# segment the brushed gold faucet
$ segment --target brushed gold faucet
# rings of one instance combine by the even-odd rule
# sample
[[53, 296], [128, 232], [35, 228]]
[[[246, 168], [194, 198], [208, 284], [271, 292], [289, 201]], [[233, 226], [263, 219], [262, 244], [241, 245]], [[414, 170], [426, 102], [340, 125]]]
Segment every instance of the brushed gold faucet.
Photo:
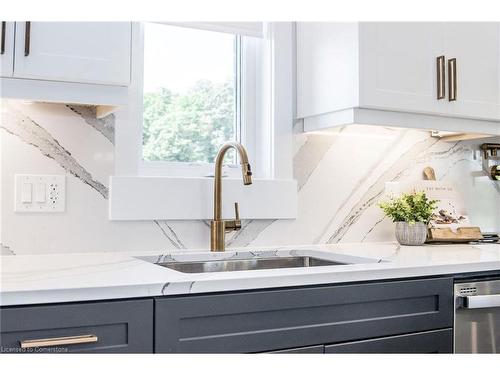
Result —
[[235, 202], [235, 220], [222, 220], [222, 170], [223, 160], [226, 153], [230, 148], [234, 148], [239, 154], [243, 180], [243, 185], [248, 185], [252, 184], [252, 173], [245, 148], [240, 143], [234, 142], [227, 142], [220, 148], [216, 157], [215, 165], [214, 188], [214, 218], [211, 222], [211, 239], [210, 243], [212, 252], [220, 252], [225, 250], [225, 233], [241, 229], [241, 222], [239, 218], [239, 212], [238, 203]]

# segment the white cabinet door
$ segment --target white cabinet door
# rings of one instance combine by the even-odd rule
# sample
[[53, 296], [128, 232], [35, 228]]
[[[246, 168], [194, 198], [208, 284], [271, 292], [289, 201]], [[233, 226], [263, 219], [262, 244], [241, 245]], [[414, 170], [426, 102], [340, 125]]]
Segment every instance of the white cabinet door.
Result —
[[457, 93], [456, 100], [448, 103], [448, 110], [451, 115], [462, 117], [470, 117], [488, 119], [500, 119], [500, 23], [474, 22], [461, 22], [459, 23], [446, 23], [444, 27], [445, 43], [445, 54], [447, 59], [456, 58]]
[[0, 27], [0, 40], [1, 44], [0, 63], [0, 77], [11, 77], [13, 73], [14, 53], [14, 29], [15, 25], [14, 22], [8, 22], [2, 21]]
[[127, 86], [130, 80], [131, 22], [16, 22], [14, 77], [55, 81], [90, 83]]
[[360, 23], [360, 107], [420, 113], [439, 114], [447, 112], [444, 106], [445, 99], [437, 101], [437, 77], [436, 58], [444, 54], [443, 41], [443, 25], [439, 23], [428, 22], [408, 23], [399, 23], [386, 22], [382, 23]]
[[358, 94], [358, 39], [358, 23], [298, 22], [296, 31], [297, 49], [297, 117], [301, 118], [339, 110], [351, 107], [357, 106]]

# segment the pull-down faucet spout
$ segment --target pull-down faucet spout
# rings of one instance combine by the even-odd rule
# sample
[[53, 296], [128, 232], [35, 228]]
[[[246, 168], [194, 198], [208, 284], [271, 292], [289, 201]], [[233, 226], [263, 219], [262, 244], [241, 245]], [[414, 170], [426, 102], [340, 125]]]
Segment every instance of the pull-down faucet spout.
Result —
[[227, 142], [220, 148], [216, 157], [215, 165], [214, 188], [214, 217], [211, 223], [211, 251], [225, 251], [225, 232], [228, 231], [237, 230], [241, 229], [241, 223], [239, 216], [238, 203], [235, 203], [235, 208], [236, 216], [235, 220], [222, 220], [222, 170], [223, 160], [226, 153], [230, 148], [234, 148], [239, 154], [242, 171], [243, 184], [248, 185], [252, 184], [252, 174], [246, 150], [240, 143], [234, 142]]

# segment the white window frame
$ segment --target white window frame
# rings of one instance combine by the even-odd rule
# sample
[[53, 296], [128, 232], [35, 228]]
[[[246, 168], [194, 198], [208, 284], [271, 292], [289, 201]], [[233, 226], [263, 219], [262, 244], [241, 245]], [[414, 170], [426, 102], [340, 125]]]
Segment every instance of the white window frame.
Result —
[[[241, 40], [240, 85], [236, 87], [241, 91], [241, 103], [237, 103], [240, 107], [239, 111], [240, 119], [241, 142], [251, 156], [257, 154], [255, 138], [256, 110], [257, 112], [256, 102], [257, 88], [255, 84], [260, 78], [256, 66], [260, 54], [259, 41], [252, 38], [239, 36]], [[137, 174], [143, 176], [197, 177], [204, 177], [213, 175], [214, 163], [192, 162], [148, 161], [143, 159], [142, 130], [141, 139], [135, 139], [137, 145], [133, 148], [140, 148]], [[142, 23], [138, 25], [140, 36], [138, 48], [134, 51], [136, 63], [132, 65], [132, 89], [135, 95], [136, 109], [133, 114], [137, 122], [143, 126], [143, 91], [144, 29]], [[225, 163], [224, 168], [224, 176], [236, 177], [239, 172], [239, 165]]]
[[[295, 52], [293, 39], [294, 31], [292, 22], [265, 23], [263, 47], [255, 67], [255, 88], [248, 83], [244, 86], [249, 90], [255, 90], [256, 96], [248, 96], [241, 112], [248, 124], [255, 123], [256, 127], [246, 126], [253, 134], [245, 134], [246, 140], [253, 139], [253, 145], [247, 144], [251, 164], [255, 179], [251, 187], [242, 187], [239, 165], [226, 168], [228, 177], [224, 182], [223, 215], [232, 215], [232, 199], [236, 199], [245, 204], [247, 210], [242, 210], [242, 217], [249, 219], [288, 219], [296, 217], [297, 209], [296, 183], [292, 176], [292, 143], [294, 100], [294, 74]], [[155, 173], [151, 168], [146, 171], [142, 165], [142, 78], [143, 60], [143, 29], [139, 23], [133, 23], [132, 29], [131, 80], [128, 105], [116, 111], [115, 140], [115, 170], [110, 179], [110, 220], [140, 220], [161, 219], [174, 220], [209, 219], [212, 215], [210, 203], [213, 180], [200, 176], [199, 169], [190, 175], [182, 165], [167, 167], [168, 173], [160, 165]], [[187, 191], [200, 193], [204, 197], [197, 199], [186, 195]], [[213, 165], [206, 164], [207, 175], [213, 173]], [[249, 101], [249, 97], [255, 97], [255, 102]]]

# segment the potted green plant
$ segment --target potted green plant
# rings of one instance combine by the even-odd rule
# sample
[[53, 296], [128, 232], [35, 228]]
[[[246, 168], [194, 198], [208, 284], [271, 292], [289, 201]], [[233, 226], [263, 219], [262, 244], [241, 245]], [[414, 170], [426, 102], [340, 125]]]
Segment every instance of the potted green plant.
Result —
[[404, 193], [397, 197], [393, 197], [387, 201], [380, 202], [379, 206], [387, 217], [391, 218], [396, 224], [395, 235], [399, 243], [403, 245], [421, 245], [426, 241], [427, 235], [427, 227], [433, 213], [437, 206], [438, 201], [429, 199], [424, 192], [415, 192], [411, 193]]

